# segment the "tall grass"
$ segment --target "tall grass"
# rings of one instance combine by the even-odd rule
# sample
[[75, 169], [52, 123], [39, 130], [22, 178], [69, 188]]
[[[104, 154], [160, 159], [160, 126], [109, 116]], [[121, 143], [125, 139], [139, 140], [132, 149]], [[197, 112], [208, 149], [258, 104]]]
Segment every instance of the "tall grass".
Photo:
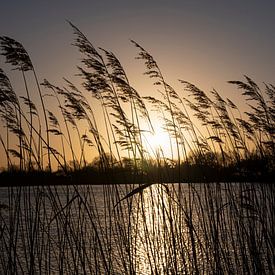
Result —
[[[138, 44], [132, 41], [138, 50], [138, 58], [144, 61], [146, 70], [144, 74], [150, 77], [160, 96], [141, 96], [136, 89], [132, 87], [124, 69], [117, 57], [111, 52], [101, 48], [97, 49], [79, 29], [70, 23], [75, 35], [75, 45], [81, 54], [82, 65], [77, 67], [79, 76], [84, 80], [82, 88], [65, 79], [64, 87], [60, 88], [46, 80], [40, 85], [28, 53], [20, 43], [8, 37], [1, 37], [2, 54], [7, 62], [23, 74], [23, 85], [26, 89], [27, 96], [18, 98], [7, 75], [1, 68], [1, 107], [2, 127], [6, 128], [6, 137], [1, 137], [2, 143], [6, 156], [8, 169], [12, 168], [12, 163], [19, 164], [19, 170], [41, 169], [51, 169], [53, 161], [59, 160], [67, 170], [71, 161], [74, 170], [87, 166], [85, 157], [88, 153], [86, 146], [94, 147], [90, 154], [98, 155], [102, 169], [121, 165], [124, 157], [132, 159], [136, 170], [140, 159], [144, 164], [153, 158], [159, 163], [171, 163], [178, 168], [183, 163], [203, 163], [210, 156], [216, 164], [225, 167], [235, 164], [239, 165], [241, 161], [258, 158], [267, 162], [269, 169], [273, 169], [274, 141], [274, 85], [265, 83], [262, 89], [251, 79], [245, 75], [245, 81], [228, 81], [241, 89], [241, 94], [247, 102], [247, 110], [242, 112], [230, 99], [224, 99], [215, 89], [208, 94], [188, 81], [179, 80], [184, 90], [177, 91], [165, 81], [163, 74], [153, 56]], [[170, 136], [171, 151], [168, 157], [161, 149], [152, 148], [144, 137], [155, 131], [151, 121], [152, 109], [161, 120], [163, 130]], [[28, 83], [24, 74], [29, 71], [33, 72], [42, 108], [42, 119], [36, 103], [31, 100], [34, 96], [29, 89], [33, 83]], [[46, 109], [49, 97], [56, 97], [56, 108]], [[60, 136], [61, 146], [56, 146], [57, 142], [50, 142], [50, 135]], [[12, 134], [18, 137], [18, 144], [10, 142]], [[94, 104], [102, 108], [101, 113], [94, 111]], [[72, 132], [76, 134], [79, 142], [73, 142]], [[99, 116], [103, 117], [102, 124]]]
[[[111, 52], [101, 48], [96, 48], [78, 28], [70, 23], [75, 36], [74, 44], [81, 54], [81, 65], [76, 68], [84, 83], [80, 88], [65, 78], [63, 88], [45, 80], [40, 84], [28, 53], [20, 43], [8, 37], [0, 37], [1, 53], [13, 68], [21, 72], [27, 97], [18, 97], [6, 73], [0, 68], [0, 102], [1, 128], [0, 141], [7, 160], [6, 168], [14, 177], [19, 169], [19, 175], [43, 175], [44, 184], [2, 188], [0, 199], [0, 271], [5, 274], [27, 273], [94, 274], [272, 274], [275, 270], [274, 240], [275, 236], [275, 214], [274, 183], [222, 183], [226, 172], [233, 168], [235, 180], [248, 178], [247, 172], [260, 179], [274, 175], [274, 141], [275, 87], [271, 84], [264, 84], [262, 90], [250, 77], [244, 76], [244, 81], [229, 81], [236, 87], [247, 102], [247, 110], [243, 113], [231, 99], [224, 99], [215, 89], [208, 94], [188, 81], [180, 80], [183, 89], [177, 92], [166, 80], [153, 56], [136, 42], [132, 41], [138, 52], [137, 58], [145, 63], [145, 75], [150, 77], [159, 94], [142, 97], [132, 85], [119, 59]], [[160, 148], [152, 148], [145, 137], [155, 131], [152, 121], [152, 112], [156, 112], [163, 129], [170, 136], [170, 157]], [[89, 154], [97, 155], [92, 167], [106, 177], [101, 185], [79, 185], [72, 176], [72, 172], [86, 175]], [[213, 183], [181, 183], [182, 179], [194, 171], [201, 174], [200, 180], [212, 173]], [[66, 185], [58, 186], [50, 185], [51, 174], [54, 166], [65, 175]], [[125, 172], [127, 184], [108, 184], [117, 180], [115, 174]], [[33, 83], [28, 83], [25, 74], [30, 71], [33, 75]], [[33, 92], [38, 93], [42, 109], [38, 107]], [[101, 117], [94, 110], [95, 104], [101, 108]], [[48, 109], [51, 105], [49, 100], [56, 101], [56, 107]], [[29, 90], [35, 85], [36, 91]]]

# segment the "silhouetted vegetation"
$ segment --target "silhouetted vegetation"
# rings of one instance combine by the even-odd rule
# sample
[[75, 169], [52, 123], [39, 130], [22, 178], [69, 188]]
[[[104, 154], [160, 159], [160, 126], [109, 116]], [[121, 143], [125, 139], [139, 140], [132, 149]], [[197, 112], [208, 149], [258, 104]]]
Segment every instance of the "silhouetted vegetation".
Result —
[[[88, 154], [97, 154], [98, 161], [97, 165], [101, 172], [112, 169], [117, 170], [119, 166], [125, 173], [125, 156], [129, 159], [128, 168], [136, 170], [135, 174], [151, 174], [160, 173], [155, 178], [166, 181], [239, 180], [247, 180], [262, 181], [271, 180], [274, 174], [274, 85], [265, 83], [263, 90], [251, 79], [245, 75], [245, 81], [228, 81], [240, 89], [242, 95], [247, 102], [248, 109], [242, 112], [230, 99], [223, 99], [215, 89], [209, 95], [191, 83], [181, 80], [183, 91], [176, 92], [165, 80], [154, 58], [136, 42], [132, 41], [138, 50], [138, 58], [145, 62], [146, 69], [145, 74], [152, 78], [153, 85], [157, 87], [160, 97], [141, 96], [131, 85], [124, 69], [115, 55], [104, 49], [96, 49], [81, 31], [71, 24], [76, 37], [74, 44], [82, 54], [82, 66], [78, 66], [79, 75], [83, 80], [83, 88], [77, 88], [70, 80], [65, 79], [66, 86], [60, 88], [46, 80], [39, 84], [31, 59], [22, 44], [8, 37], [1, 37], [1, 53], [9, 64], [23, 75], [23, 85], [26, 91], [26, 96], [17, 96], [8, 77], [1, 68], [0, 74], [1, 90], [1, 100], [0, 111], [3, 131], [0, 138], [7, 160], [7, 171], [13, 171], [15, 164], [20, 171], [52, 171], [53, 161], [64, 173], [85, 169], [88, 164], [86, 158]], [[169, 134], [171, 146], [170, 156], [165, 155], [162, 148], [154, 148], [142, 137], [147, 134], [154, 134], [154, 128], [151, 122], [152, 110], [156, 112], [163, 129]], [[43, 119], [35, 102], [32, 101], [33, 92], [39, 95]], [[56, 108], [51, 110], [46, 109], [48, 97], [56, 99]], [[32, 72], [37, 91], [30, 91], [30, 76], [25, 75]], [[93, 104], [99, 104], [103, 113], [94, 113]], [[103, 129], [98, 127], [99, 123], [104, 125]], [[78, 143], [72, 141], [77, 137]], [[148, 172], [149, 165], [153, 170]], [[57, 147], [57, 143], [62, 145]]]
[[[15, 164], [20, 171], [51, 171], [53, 164], [66, 173], [85, 168], [87, 164], [86, 156], [89, 154], [98, 155], [98, 164], [101, 170], [120, 167], [124, 169], [123, 158], [131, 159], [131, 169], [140, 171], [140, 162], [147, 165], [154, 162], [152, 168], [161, 170], [172, 166], [178, 173], [177, 181], [190, 178], [192, 171], [185, 176], [186, 170], [179, 167], [203, 168], [194, 180], [209, 178], [214, 179], [208, 171], [219, 170], [219, 180], [225, 178], [238, 174], [245, 180], [245, 175], [257, 174], [257, 180], [266, 180], [274, 174], [274, 85], [265, 83], [262, 90], [253, 80], [246, 76], [244, 81], [228, 81], [239, 88], [249, 108], [243, 112], [229, 99], [223, 99], [215, 89], [209, 95], [191, 83], [181, 80], [183, 91], [175, 91], [165, 80], [154, 58], [136, 42], [132, 41], [138, 50], [138, 58], [145, 62], [145, 74], [152, 79], [159, 92], [159, 97], [147, 96], [143, 97], [132, 87], [124, 69], [115, 54], [102, 48], [96, 49], [81, 31], [71, 23], [76, 39], [74, 44], [82, 55], [82, 65], [77, 67], [79, 76], [83, 79], [83, 87], [79, 88], [65, 78], [65, 87], [60, 88], [46, 80], [39, 84], [31, 59], [22, 44], [8, 37], [1, 37], [1, 53], [9, 64], [23, 75], [23, 85], [26, 91], [26, 96], [17, 96], [7, 75], [0, 69], [1, 99], [0, 111], [3, 130], [0, 138], [7, 160], [7, 171], [13, 171]], [[166, 155], [161, 148], [152, 148], [143, 137], [155, 131], [151, 122], [152, 110], [156, 112], [163, 129], [169, 134], [171, 145], [170, 157]], [[56, 107], [49, 110], [47, 106], [47, 98], [56, 98]], [[31, 71], [38, 91], [29, 90], [31, 78]], [[103, 110], [100, 114], [94, 112], [93, 104], [99, 104]], [[40, 97], [39, 109], [33, 100], [34, 92]], [[38, 110], [42, 110], [42, 118]], [[78, 144], [74, 142], [77, 136]]]
[[[264, 83], [262, 88], [246, 75], [243, 81], [229, 81], [247, 103], [246, 109], [239, 109], [237, 105], [214, 90], [208, 93], [191, 83], [181, 80], [182, 90], [177, 92], [166, 80], [153, 56], [136, 42], [132, 41], [138, 52], [137, 58], [145, 64], [145, 75], [150, 78], [159, 94], [143, 96], [133, 87], [119, 59], [111, 52], [101, 48], [96, 48], [78, 28], [70, 23], [75, 36], [74, 45], [81, 54], [81, 65], [77, 66], [78, 75], [82, 80], [82, 88], [64, 78], [64, 86], [60, 87], [45, 79], [41, 84], [29, 55], [20, 43], [9, 37], [0, 37], [1, 54], [14, 70], [19, 71], [25, 95], [18, 96], [7, 74], [0, 68], [0, 109], [1, 125], [0, 142], [6, 158], [6, 166], [0, 175], [2, 194], [0, 204], [0, 271], [4, 274], [34, 274], [38, 273], [83, 274], [271, 274], [275, 272], [275, 214], [274, 184], [275, 158], [274, 136], [275, 122], [275, 85]], [[162, 147], [154, 148], [146, 139], [146, 135], [155, 134], [152, 117], [156, 115], [162, 128], [168, 135], [171, 149], [168, 157]], [[88, 161], [90, 155], [95, 156], [94, 161]], [[102, 109], [95, 112], [95, 106]]]
[[53, 172], [47, 171], [22, 171], [18, 170], [4, 171], [0, 174], [1, 186], [35, 185], [48, 184], [55, 185], [78, 184], [129, 184], [130, 181], [132, 184], [143, 183], [181, 183], [192, 182], [196, 183], [215, 182], [258, 182], [273, 183], [275, 176], [274, 169], [269, 168], [270, 160], [256, 157], [240, 161], [237, 166], [234, 164], [224, 167], [214, 163], [209, 160], [205, 163], [196, 163], [184, 162], [178, 167], [176, 163], [173, 167], [166, 164], [161, 165], [157, 162], [153, 160], [141, 163], [138, 159], [134, 167], [132, 159], [122, 159], [122, 166], [114, 166], [103, 170], [99, 167], [92, 164], [79, 169], [64, 173], [62, 170]]

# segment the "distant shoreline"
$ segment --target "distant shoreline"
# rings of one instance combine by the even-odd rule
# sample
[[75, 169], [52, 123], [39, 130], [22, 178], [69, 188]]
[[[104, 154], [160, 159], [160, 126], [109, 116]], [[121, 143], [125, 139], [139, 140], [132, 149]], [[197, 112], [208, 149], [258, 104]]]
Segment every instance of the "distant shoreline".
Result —
[[0, 175], [0, 187], [33, 186], [64, 185], [81, 185], [124, 184], [139, 184], [150, 183], [154, 184], [159, 183], [237, 183], [245, 183], [249, 182], [254, 183], [268, 183], [272, 184], [275, 183], [273, 174], [264, 177], [258, 176], [259, 177], [233, 175], [225, 177], [214, 178], [214, 177], [188, 177], [181, 176], [180, 179], [175, 177], [167, 178], [159, 176], [158, 178], [154, 177], [150, 177], [150, 175], [131, 175], [126, 173], [114, 175], [101, 173], [96, 174], [90, 173], [73, 173], [66, 175], [62, 175], [46, 172], [35, 172], [31, 173], [23, 172], [18, 172], [14, 173], [10, 172], [2, 172]]

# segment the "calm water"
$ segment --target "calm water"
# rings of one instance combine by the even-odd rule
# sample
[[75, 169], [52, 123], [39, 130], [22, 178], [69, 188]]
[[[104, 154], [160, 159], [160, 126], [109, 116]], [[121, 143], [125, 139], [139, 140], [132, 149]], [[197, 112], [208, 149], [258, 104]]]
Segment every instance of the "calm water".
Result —
[[8, 188], [0, 188], [1, 240], [0, 273], [37, 274], [155, 274], [219, 274], [271, 274], [274, 270], [274, 228], [275, 217], [274, 210], [275, 202], [273, 185], [255, 184], [235, 184], [154, 184], [139, 192], [136, 185], [61, 186]]

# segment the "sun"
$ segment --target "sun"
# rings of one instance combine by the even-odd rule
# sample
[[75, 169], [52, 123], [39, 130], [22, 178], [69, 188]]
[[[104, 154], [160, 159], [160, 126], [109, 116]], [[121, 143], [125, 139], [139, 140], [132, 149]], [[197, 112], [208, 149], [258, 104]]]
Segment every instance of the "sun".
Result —
[[148, 132], [144, 133], [143, 138], [143, 143], [145, 146], [149, 154], [153, 157], [159, 156], [159, 155], [163, 157], [170, 157], [171, 155], [171, 138], [170, 138], [168, 133], [160, 126], [156, 124], [157, 125], [153, 125], [154, 127], [154, 132]]

